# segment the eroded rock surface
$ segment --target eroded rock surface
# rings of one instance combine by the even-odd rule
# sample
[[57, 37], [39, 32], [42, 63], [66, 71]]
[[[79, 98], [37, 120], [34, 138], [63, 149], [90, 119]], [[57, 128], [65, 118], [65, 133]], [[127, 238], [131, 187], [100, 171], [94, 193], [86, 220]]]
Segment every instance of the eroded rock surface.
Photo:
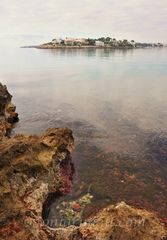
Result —
[[165, 239], [166, 234], [165, 229], [161, 225], [159, 221], [155, 216], [155, 215], [144, 210], [140, 210], [132, 207], [123, 202], [113, 205], [106, 208], [101, 211], [95, 216], [89, 219], [78, 227], [69, 227], [66, 229], [60, 229], [56, 239], [60, 240], [62, 239], [69, 240], [67, 239], [84, 240], [152, 240], [156, 240]]
[[42, 216], [43, 204], [47, 198], [49, 193], [55, 192], [59, 192], [62, 194], [67, 194], [70, 190], [72, 181], [73, 167], [71, 161], [70, 153], [72, 152], [74, 146], [74, 142], [71, 130], [66, 128], [58, 129], [48, 129], [42, 136], [28, 136], [18, 135], [9, 139], [3, 140], [0, 145], [0, 239], [49, 239], [44, 226], [40, 228], [40, 223], [42, 223]]
[[11, 95], [8, 91], [6, 86], [0, 83], [0, 141], [2, 140], [4, 136], [5, 136], [9, 133], [12, 128], [13, 123], [17, 122], [18, 120], [18, 114], [15, 112], [16, 110], [15, 104], [14, 106], [11, 101], [12, 100], [12, 96]]

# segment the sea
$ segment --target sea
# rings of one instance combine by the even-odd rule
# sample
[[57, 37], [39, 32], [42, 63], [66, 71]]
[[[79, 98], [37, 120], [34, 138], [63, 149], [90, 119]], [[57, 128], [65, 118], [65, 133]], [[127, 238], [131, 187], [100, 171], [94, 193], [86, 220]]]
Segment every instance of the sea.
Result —
[[[84, 214], [88, 215], [105, 206], [119, 202], [124, 201], [128, 204], [156, 212], [162, 218], [167, 218], [167, 48], [127, 49], [122, 50], [102, 49], [45, 49], [23, 48], [17, 47], [0, 47], [0, 81], [7, 86], [9, 91], [13, 96], [13, 101], [17, 107], [20, 120], [15, 126], [12, 134], [42, 134], [47, 128], [62, 127], [68, 127], [72, 129], [75, 140], [75, 149], [72, 156], [75, 172], [73, 179], [73, 190], [61, 200], [74, 201], [88, 193], [93, 196], [92, 202]], [[53, 217], [57, 199], [51, 205], [51, 216]]]

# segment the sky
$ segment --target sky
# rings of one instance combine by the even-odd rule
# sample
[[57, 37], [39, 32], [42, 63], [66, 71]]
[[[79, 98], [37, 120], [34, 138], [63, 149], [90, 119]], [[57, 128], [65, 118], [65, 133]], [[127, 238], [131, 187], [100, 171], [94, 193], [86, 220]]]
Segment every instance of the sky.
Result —
[[0, 43], [26, 43], [37, 44], [58, 37], [94, 37], [109, 36], [118, 39], [126, 39], [147, 42], [167, 42], [167, 0], [26, 0], [0, 0]]

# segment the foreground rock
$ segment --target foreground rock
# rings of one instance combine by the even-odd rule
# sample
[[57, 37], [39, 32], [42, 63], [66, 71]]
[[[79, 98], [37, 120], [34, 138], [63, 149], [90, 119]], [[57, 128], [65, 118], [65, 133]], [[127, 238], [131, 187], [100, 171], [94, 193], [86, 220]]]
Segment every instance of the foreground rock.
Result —
[[[62, 194], [66, 194], [70, 191], [72, 179], [73, 171], [70, 154], [74, 146], [74, 142], [71, 130], [65, 128], [60, 129], [49, 129], [41, 137], [33, 136], [23, 136], [21, 135], [2, 141], [0, 145], [0, 239], [28, 239], [49, 239], [49, 234], [44, 226], [39, 224], [42, 222], [42, 212], [47, 210], [47, 199], [50, 193], [56, 192]], [[43, 208], [43, 203], [46, 202], [44, 211]]]
[[0, 145], [0, 239], [7, 240], [80, 240], [133, 240], [156, 240], [165, 239], [166, 233], [165, 229], [156, 216], [146, 211], [133, 208], [124, 203], [120, 203], [116, 205], [112, 205], [102, 210], [98, 214], [82, 223], [78, 226], [72, 226], [53, 229], [45, 225], [50, 201], [54, 200], [54, 197], [62, 196], [70, 192], [72, 182], [73, 168], [70, 155], [74, 147], [74, 142], [71, 130], [65, 128], [60, 129], [49, 129], [41, 136], [26, 136], [18, 135], [12, 138], [3, 140]]
[[0, 142], [4, 136], [5, 136], [11, 131], [12, 127], [13, 124], [18, 121], [18, 114], [14, 111], [16, 111], [16, 107], [12, 104], [11, 99], [12, 101], [12, 97], [8, 91], [5, 85], [2, 85], [0, 82]]
[[84, 240], [152, 240], [156, 240], [165, 239], [166, 234], [165, 229], [161, 225], [158, 219], [152, 214], [146, 211], [136, 209], [127, 205], [123, 202], [115, 205], [109, 206], [101, 211], [95, 216], [89, 219], [78, 227], [69, 227], [66, 229], [59, 229], [58, 234], [56, 239], [60, 240], [62, 239], [69, 240], [67, 239]]

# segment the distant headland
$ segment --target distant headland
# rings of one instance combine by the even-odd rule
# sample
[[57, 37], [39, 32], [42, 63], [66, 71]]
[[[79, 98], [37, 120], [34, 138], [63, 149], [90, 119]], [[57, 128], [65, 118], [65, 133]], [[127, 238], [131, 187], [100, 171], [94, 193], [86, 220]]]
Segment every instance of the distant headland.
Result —
[[101, 37], [96, 39], [92, 38], [68, 38], [62, 39], [64, 38], [58, 38], [52, 39], [52, 41], [40, 45], [32, 46], [25, 46], [22, 48], [30, 48], [49, 49], [68, 48], [105, 48], [122, 49], [126, 49], [143, 48], [164, 47], [165, 45], [161, 43], [144, 43], [136, 42], [133, 40], [129, 41], [126, 39], [122, 40], [118, 40], [114, 38], [108, 37]]

